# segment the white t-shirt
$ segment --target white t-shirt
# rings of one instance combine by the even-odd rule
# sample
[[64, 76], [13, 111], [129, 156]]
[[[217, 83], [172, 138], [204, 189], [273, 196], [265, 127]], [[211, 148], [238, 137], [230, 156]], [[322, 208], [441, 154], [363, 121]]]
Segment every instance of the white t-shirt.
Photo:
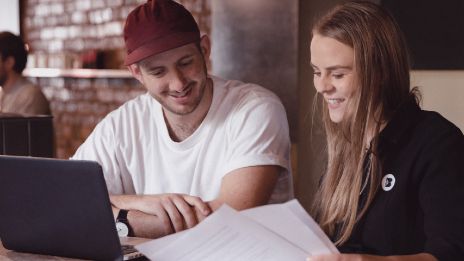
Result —
[[110, 194], [146, 194], [181, 193], [201, 197], [206, 202], [218, 197], [223, 177], [229, 172], [244, 167], [264, 165], [275, 165], [282, 166], [283, 170], [270, 202], [283, 202], [293, 197], [292, 180], [290, 170], [290, 144], [288, 126], [285, 110], [279, 99], [271, 92], [259, 86], [235, 81], [226, 81], [213, 76], [213, 100], [206, 117], [196, 131], [182, 142], [174, 142], [169, 135], [160, 104], [147, 93], [127, 102], [119, 108], [106, 116], [98, 125], [72, 158], [97, 161], [102, 165], [108, 189]]

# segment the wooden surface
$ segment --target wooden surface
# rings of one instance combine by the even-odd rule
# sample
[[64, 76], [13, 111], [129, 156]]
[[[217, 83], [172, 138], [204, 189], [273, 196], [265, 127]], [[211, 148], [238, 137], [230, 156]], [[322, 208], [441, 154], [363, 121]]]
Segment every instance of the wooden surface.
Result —
[[[5, 249], [0, 243], [0, 260], [3, 261], [44, 261], [57, 260], [61, 261], [70, 260], [80, 260], [78, 259], [74, 259], [70, 258], [60, 257], [41, 255], [36, 254], [22, 253], [9, 250]], [[136, 245], [150, 240], [151, 239], [137, 238], [121, 238], [121, 244], [127, 244]]]

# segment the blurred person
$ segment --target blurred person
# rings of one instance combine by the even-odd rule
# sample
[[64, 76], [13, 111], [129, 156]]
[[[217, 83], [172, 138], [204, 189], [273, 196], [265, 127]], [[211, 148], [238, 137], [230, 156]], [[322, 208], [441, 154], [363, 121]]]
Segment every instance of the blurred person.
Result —
[[21, 38], [9, 32], [0, 32], [0, 84], [1, 88], [0, 97], [0, 112], [7, 113], [15, 113], [29, 115], [37, 115], [50, 114], [50, 110], [48, 101], [39, 87], [28, 80], [22, 74], [27, 62], [28, 55], [25, 44]]
[[327, 167], [315, 199], [314, 210], [315, 216], [320, 225], [337, 246], [342, 254], [312, 256], [307, 260], [442, 260], [461, 260], [464, 256], [464, 209], [461, 205], [464, 200], [464, 173], [461, 165], [464, 160], [464, 136], [457, 127], [437, 113], [421, 110], [418, 104], [419, 94], [416, 88], [410, 89], [410, 67], [407, 49], [403, 35], [391, 15], [379, 5], [369, 2], [348, 2], [335, 6], [313, 26], [311, 45], [311, 62], [314, 72], [314, 85], [322, 102], [323, 121], [327, 137], [328, 157]]

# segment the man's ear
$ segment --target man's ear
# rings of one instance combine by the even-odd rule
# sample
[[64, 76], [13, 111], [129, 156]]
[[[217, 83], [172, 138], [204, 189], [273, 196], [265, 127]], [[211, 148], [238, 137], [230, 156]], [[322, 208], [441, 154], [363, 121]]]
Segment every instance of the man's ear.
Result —
[[207, 35], [203, 35], [201, 38], [200, 43], [200, 47], [203, 55], [206, 61], [207, 59], [208, 61], [211, 51], [211, 46], [209, 37]]
[[144, 83], [140, 66], [137, 64], [132, 64], [128, 66], [128, 70], [131, 72], [132, 76], [138, 80], [141, 84], [145, 84]]

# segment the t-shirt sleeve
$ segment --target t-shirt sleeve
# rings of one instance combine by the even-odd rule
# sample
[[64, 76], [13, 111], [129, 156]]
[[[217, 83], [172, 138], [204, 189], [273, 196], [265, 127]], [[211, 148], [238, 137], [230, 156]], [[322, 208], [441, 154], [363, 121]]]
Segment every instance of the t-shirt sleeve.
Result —
[[285, 110], [283, 106], [277, 98], [261, 100], [255, 97], [255, 100], [240, 105], [235, 108], [228, 127], [229, 131], [227, 139], [229, 139], [227, 143], [230, 147], [228, 160], [223, 173], [226, 174], [234, 170], [245, 167], [268, 165], [274, 165], [282, 167], [278, 182], [271, 198], [270, 202], [283, 202], [293, 197], [292, 182], [290, 163], [290, 143], [288, 123]]
[[114, 132], [114, 126], [109, 118], [107, 117], [96, 126], [94, 130], [71, 158], [73, 160], [89, 160], [98, 162], [102, 167], [109, 194], [122, 194], [124, 190], [120, 172], [121, 172], [116, 151], [117, 143]]
[[424, 213], [424, 229], [427, 240], [426, 239], [425, 251], [433, 255], [438, 259], [442, 261], [453, 260], [461, 260], [464, 254], [464, 173], [462, 165], [464, 161], [464, 137], [456, 127], [445, 132], [438, 133], [430, 140], [426, 150], [427, 163], [423, 166], [425, 174], [420, 184], [419, 196], [421, 207]]
[[233, 120], [229, 122], [231, 131], [229, 137], [231, 146], [230, 151], [230, 159], [228, 165], [228, 171], [243, 167], [261, 165], [277, 165], [289, 170], [289, 162], [290, 144], [288, 126], [286, 115], [283, 107], [278, 101], [272, 101], [260, 103], [256, 105], [246, 105], [237, 109], [234, 113]]

